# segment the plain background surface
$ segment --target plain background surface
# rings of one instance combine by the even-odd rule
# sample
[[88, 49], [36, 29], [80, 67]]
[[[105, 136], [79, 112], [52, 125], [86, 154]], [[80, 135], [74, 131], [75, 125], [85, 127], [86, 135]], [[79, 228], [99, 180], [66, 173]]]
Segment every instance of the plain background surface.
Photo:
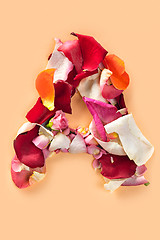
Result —
[[[0, 65], [1, 85], [0, 89], [1, 119], [1, 133], [0, 198], [0, 213], [1, 223], [0, 238], [16, 240], [39, 239], [73, 240], [88, 239], [121, 239], [125, 240], [132, 239], [160, 239], [159, 229], [160, 201], [160, 184], [159, 180], [160, 168], [160, 157], [159, 137], [160, 131], [159, 122], [160, 73], [159, 75], [160, 37], [159, 31], [160, 27], [160, 5], [158, 0], [147, 1], [141, 0], [129, 1], [125, 0], [117, 1], [90, 1], [82, 0], [78, 2], [72, 0], [64, 1], [33, 0], [23, 1], [18, 0], [10, 1], [1, 2], [0, 13], [0, 29], [1, 34], [0, 41]], [[47, 175], [44, 181], [24, 190], [20, 190], [12, 183], [10, 175], [10, 161], [14, 154], [12, 143], [18, 129], [25, 121], [25, 115], [35, 102], [38, 96], [34, 84], [37, 74], [45, 68], [48, 56], [53, 49], [53, 38], [57, 37], [63, 40], [74, 39], [69, 35], [71, 31], [94, 36], [110, 53], [114, 53], [124, 60], [131, 80], [130, 85], [124, 94], [127, 106], [133, 114], [137, 124], [146, 137], [155, 147], [155, 153], [147, 164], [148, 170], [145, 176], [152, 183], [147, 187], [143, 186], [135, 187], [122, 187], [112, 194], [106, 191], [103, 186], [103, 181], [99, 174], [94, 171], [91, 165], [92, 157], [85, 154], [79, 155], [60, 154], [47, 161]], [[70, 125], [74, 127], [81, 125], [88, 124], [91, 118], [84, 105], [78, 98], [74, 96], [73, 103], [73, 116], [69, 118]]]

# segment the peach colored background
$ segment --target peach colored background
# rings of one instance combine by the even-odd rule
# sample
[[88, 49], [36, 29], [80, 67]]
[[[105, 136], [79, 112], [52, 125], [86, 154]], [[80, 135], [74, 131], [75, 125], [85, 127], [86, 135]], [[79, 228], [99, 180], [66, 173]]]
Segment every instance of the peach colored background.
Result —
[[[128, 0], [93, 1], [82, 0], [78, 2], [72, 0], [64, 1], [34, 0], [22, 1], [18, 0], [10, 1], [1, 2], [0, 13], [0, 29], [1, 82], [0, 100], [1, 108], [1, 148], [0, 183], [1, 187], [0, 208], [0, 234], [1, 239], [23, 240], [32, 239], [80, 240], [85, 239], [118, 239], [122, 240], [135, 239], [160, 239], [159, 226], [160, 204], [160, 186], [159, 177], [160, 173], [159, 118], [160, 76], [159, 72], [160, 38], [159, 30], [160, 18], [160, 4], [158, 0], [149, 1], [145, 0], [128, 1]], [[125, 92], [125, 99], [130, 112], [132, 112], [137, 123], [144, 134], [155, 147], [155, 152], [151, 160], [147, 163], [148, 171], [145, 175], [151, 183], [148, 187], [143, 186], [137, 187], [122, 187], [112, 194], [104, 190], [102, 178], [91, 167], [92, 157], [87, 155], [68, 155], [59, 154], [53, 159], [48, 159], [47, 164], [48, 173], [44, 181], [26, 190], [18, 190], [11, 181], [10, 172], [10, 161], [14, 154], [12, 143], [18, 129], [25, 120], [25, 115], [35, 102], [38, 96], [34, 84], [35, 79], [38, 73], [45, 68], [48, 56], [52, 50], [54, 37], [58, 37], [64, 40], [71, 39], [69, 33], [73, 31], [94, 36], [110, 53], [114, 53], [125, 60], [127, 70], [130, 75], [131, 81], [129, 88]], [[70, 117], [70, 125], [87, 124], [90, 117], [83, 103], [79, 103], [78, 97], [73, 98], [73, 114], [76, 118]]]

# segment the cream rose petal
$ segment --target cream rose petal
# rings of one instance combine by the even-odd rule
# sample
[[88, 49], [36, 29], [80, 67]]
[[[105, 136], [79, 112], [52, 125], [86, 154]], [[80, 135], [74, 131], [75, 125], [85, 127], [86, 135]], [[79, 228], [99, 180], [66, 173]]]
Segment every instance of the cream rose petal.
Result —
[[49, 150], [49, 151], [53, 151], [57, 149], [68, 149], [70, 145], [70, 141], [71, 142], [69, 138], [69, 136], [68, 138], [65, 134], [61, 133], [58, 133], [53, 139], [50, 145]]
[[123, 148], [119, 143], [115, 142], [105, 142], [100, 140], [96, 137], [95, 136], [93, 133], [93, 126], [92, 121], [89, 127], [89, 129], [91, 133], [94, 137], [95, 139], [103, 148], [104, 149], [108, 152], [112, 154], [123, 156], [127, 155], [126, 154], [126, 153]]
[[104, 126], [107, 133], [111, 133], [115, 132], [118, 133], [121, 142], [124, 149], [124, 150], [130, 159], [135, 161], [134, 162], [139, 166], [140, 166], [146, 163], [152, 155], [154, 151], [154, 148], [150, 143], [143, 135], [140, 130], [137, 126], [133, 118], [132, 114], [128, 114], [128, 115], [123, 116], [108, 124]]
[[59, 39], [55, 39], [56, 43], [55, 49], [54, 50], [50, 58], [46, 67], [46, 69], [55, 68], [56, 70], [54, 74], [54, 78], [53, 81], [54, 83], [59, 80], [67, 80], [68, 75], [71, 70], [73, 69], [73, 65], [64, 54], [57, 50], [58, 47], [62, 45], [62, 43]]
[[116, 180], [111, 180], [107, 183], [104, 184], [104, 188], [107, 190], [110, 190], [112, 192], [119, 188], [126, 180], [127, 179], [122, 179], [118, 180], [120, 179], [114, 179]]
[[69, 152], [72, 153], [80, 153], [87, 152], [87, 150], [85, 142], [83, 138], [80, 134], [77, 134], [73, 140], [72, 141], [70, 145]]
[[35, 123], [27, 122], [23, 124], [19, 129], [17, 133], [17, 136], [22, 133], [32, 130], [37, 124]]
[[104, 102], [106, 102], [106, 99], [103, 98], [101, 93], [99, 81], [100, 81], [100, 75], [101, 71], [99, 69], [98, 73], [92, 75], [81, 80], [81, 81], [78, 87], [77, 88], [81, 96], [84, 97], [84, 96], [90, 98]]

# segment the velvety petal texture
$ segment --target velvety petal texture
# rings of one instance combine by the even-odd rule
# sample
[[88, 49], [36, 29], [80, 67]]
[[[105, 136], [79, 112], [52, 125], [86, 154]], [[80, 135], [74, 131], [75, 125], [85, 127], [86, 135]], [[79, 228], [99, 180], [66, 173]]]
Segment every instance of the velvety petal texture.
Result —
[[86, 146], [85, 142], [83, 138], [80, 134], [77, 134], [73, 140], [72, 141], [70, 145], [69, 152], [72, 153], [80, 153], [87, 152]]
[[87, 106], [93, 117], [98, 134], [99, 134], [100, 140], [105, 141], [107, 141], [107, 138], [106, 133], [104, 128], [104, 124], [108, 123], [122, 116], [120, 113], [117, 113], [117, 108], [114, 106], [110, 104], [105, 103], [103, 102], [88, 98], [84, 97], [83, 99], [85, 102]]
[[27, 120], [31, 122], [32, 123], [37, 123], [41, 124], [43, 123], [52, 117], [53, 117], [56, 111], [56, 109], [55, 109], [52, 111], [51, 111], [43, 105], [41, 98], [38, 98], [38, 99], [36, 103], [30, 111], [28, 112], [26, 116]]
[[107, 133], [111, 133], [114, 132], [118, 133], [120, 139], [123, 147], [125, 151], [129, 158], [135, 162], [138, 166], [140, 166], [144, 164], [149, 160], [153, 153], [154, 149], [154, 148], [150, 143], [143, 135], [140, 130], [137, 126], [133, 118], [132, 114], [129, 114], [124, 116], [104, 126]]
[[103, 61], [104, 58], [107, 53], [107, 52], [93, 37], [80, 34], [74, 33], [70, 33], [73, 35], [77, 37], [78, 37], [81, 50], [83, 59], [83, 69], [86, 70], [92, 71], [98, 68], [99, 64]]
[[125, 71], [125, 66], [123, 60], [122, 60], [117, 56], [113, 54], [108, 54], [110, 55], [105, 56], [103, 63], [105, 67], [109, 69], [112, 73], [111, 77], [111, 81], [115, 88], [119, 89], [120, 90], [124, 90], [128, 87], [129, 83], [129, 77], [127, 73]]
[[35, 126], [33, 129], [27, 132], [21, 134], [17, 136], [17, 137], [14, 141], [14, 146], [16, 154], [20, 162], [21, 162], [27, 166], [33, 168], [39, 167], [43, 167], [45, 162], [43, 153], [40, 149], [36, 147], [32, 141], [37, 135], [38, 137], [39, 126]]
[[58, 110], [62, 110], [63, 112], [70, 113], [72, 112], [70, 104], [71, 104], [71, 100], [72, 86], [66, 82], [62, 81], [56, 81], [58, 82], [54, 83], [55, 91], [55, 108]]
[[71, 63], [72, 61], [72, 65], [73, 63], [75, 67], [77, 72], [80, 72], [82, 68], [83, 58], [82, 60], [82, 55], [80, 47], [79, 40], [76, 40], [72, 41], [67, 41], [62, 44], [58, 47], [58, 51], [64, 52], [62, 53], [68, 58]]
[[[145, 179], [144, 174], [147, 169], [145, 164], [152, 155], [154, 150], [153, 146], [149, 142], [143, 135], [137, 126], [133, 118], [132, 114], [128, 114], [128, 110], [124, 100], [123, 92], [127, 87], [130, 81], [129, 76], [125, 70], [125, 66], [124, 61], [114, 54], [109, 54], [93, 37], [72, 32], [74, 40], [63, 42], [59, 39], [55, 39], [55, 46], [53, 51], [49, 56], [47, 65], [45, 70], [39, 73], [36, 79], [35, 84], [39, 97], [36, 103], [26, 115], [28, 121], [21, 126], [14, 141], [15, 155], [11, 162], [11, 172], [12, 180], [18, 188], [24, 188], [28, 187], [44, 178], [46, 171], [45, 160], [49, 157], [60, 152], [75, 154], [84, 153], [92, 155], [93, 159], [92, 166], [101, 175], [105, 182], [104, 187], [112, 192], [122, 186], [135, 186], [143, 184], [148, 186], [149, 182]], [[78, 126], [74, 129], [70, 126], [65, 113], [72, 114], [71, 101], [72, 96], [78, 91], [93, 118], [89, 126]]]
[[101, 93], [99, 82], [100, 75], [100, 71], [96, 71], [98, 72], [93, 74], [93, 75], [83, 78], [80, 83], [78, 87], [77, 88], [79, 92], [82, 97], [86, 97], [90, 98], [104, 102], [106, 102], [106, 99], [104, 99]]
[[68, 75], [73, 69], [73, 65], [66, 56], [57, 50], [63, 43], [58, 39], [55, 39], [56, 44], [53, 53], [52, 53], [47, 65], [46, 69], [56, 69], [55, 72], [53, 79], [53, 81], [54, 83], [60, 80], [66, 81], [68, 77]]
[[33, 184], [40, 181], [41, 180], [45, 177], [46, 169], [46, 167], [45, 166], [40, 168], [31, 168], [25, 165], [20, 162], [16, 155], [15, 155], [13, 159], [12, 158], [11, 167], [11, 173], [12, 179], [15, 184], [18, 188], [24, 188], [28, 187]]
[[101, 174], [105, 177], [109, 179], [115, 179], [128, 178], [134, 175], [134, 174], [136, 170], [137, 165], [132, 161], [127, 157], [129, 156], [121, 156], [110, 154], [106, 154], [108, 155], [102, 155], [102, 156], [99, 160], [101, 164], [101, 170], [102, 168]]

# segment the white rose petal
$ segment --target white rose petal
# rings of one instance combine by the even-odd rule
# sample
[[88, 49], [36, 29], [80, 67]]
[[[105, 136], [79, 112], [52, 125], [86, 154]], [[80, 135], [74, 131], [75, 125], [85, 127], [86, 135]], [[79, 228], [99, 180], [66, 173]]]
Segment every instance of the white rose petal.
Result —
[[62, 133], [58, 133], [53, 139], [50, 145], [49, 150], [49, 151], [53, 151], [57, 149], [68, 149], [70, 145], [70, 141], [71, 142], [69, 138], [65, 135]]
[[124, 149], [124, 150], [130, 159], [135, 161], [134, 162], [139, 166], [145, 164], [153, 154], [154, 148], [150, 143], [143, 135], [140, 130], [137, 126], [133, 118], [132, 114], [128, 114], [128, 115], [123, 116], [108, 124], [104, 126], [107, 133], [111, 133], [115, 132], [118, 133], [121, 142]]

